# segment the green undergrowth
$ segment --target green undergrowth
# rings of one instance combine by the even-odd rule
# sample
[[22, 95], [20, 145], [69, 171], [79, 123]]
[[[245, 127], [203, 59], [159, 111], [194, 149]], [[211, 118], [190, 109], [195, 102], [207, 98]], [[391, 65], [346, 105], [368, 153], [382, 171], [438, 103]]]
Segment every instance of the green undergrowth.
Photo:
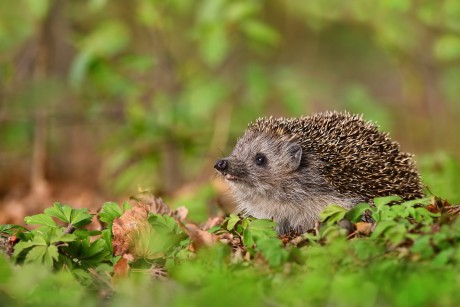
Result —
[[[349, 211], [334, 205], [327, 207], [321, 215], [321, 225], [303, 234], [294, 234], [278, 237], [273, 221], [239, 217], [233, 214], [209, 227], [190, 224], [175, 213], [159, 214], [150, 212], [144, 216], [130, 204], [105, 203], [96, 216], [85, 209], [75, 209], [57, 202], [41, 214], [25, 217], [25, 223], [36, 228], [11, 225], [1, 225], [2, 253], [0, 257], [0, 306], [233, 306], [240, 304], [251, 306], [459, 306], [460, 299], [460, 221], [457, 217], [456, 207], [433, 197], [403, 203], [397, 196], [374, 199], [374, 204], [361, 204]], [[101, 230], [88, 230], [88, 225], [98, 224]]]

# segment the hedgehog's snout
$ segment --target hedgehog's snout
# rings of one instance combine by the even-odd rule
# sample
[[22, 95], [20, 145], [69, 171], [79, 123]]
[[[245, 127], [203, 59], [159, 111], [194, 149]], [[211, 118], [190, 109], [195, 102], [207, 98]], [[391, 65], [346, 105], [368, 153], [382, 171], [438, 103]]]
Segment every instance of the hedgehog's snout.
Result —
[[243, 174], [243, 173], [239, 166], [238, 168], [238, 163], [235, 163], [235, 161], [229, 162], [232, 160], [228, 159], [221, 159], [216, 161], [214, 168], [221, 173], [224, 177], [226, 179], [230, 181], [234, 181], [242, 178], [239, 177]]
[[220, 159], [222, 160], [217, 160], [214, 166], [215, 169], [221, 172], [223, 172], [228, 169], [228, 161], [224, 159]]

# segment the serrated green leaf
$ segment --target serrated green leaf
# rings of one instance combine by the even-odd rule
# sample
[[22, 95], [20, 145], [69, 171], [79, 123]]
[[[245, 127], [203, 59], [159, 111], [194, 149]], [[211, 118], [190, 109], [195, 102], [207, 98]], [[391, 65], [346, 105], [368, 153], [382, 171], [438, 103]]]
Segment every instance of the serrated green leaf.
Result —
[[397, 226], [397, 222], [393, 220], [386, 220], [378, 223], [376, 227], [371, 236], [371, 237], [376, 238], [380, 236], [393, 227]]
[[414, 219], [415, 217], [416, 221], [420, 222], [424, 221], [430, 223], [432, 222], [434, 217], [438, 217], [441, 215], [438, 213], [433, 213], [424, 208], [421, 207], [413, 209], [415, 210]]
[[366, 210], [372, 210], [371, 206], [367, 203], [361, 203], [357, 205], [356, 205], [345, 214], [344, 218], [352, 222], [359, 222], [363, 214]]
[[211, 233], [216, 233], [218, 231], [222, 229], [220, 225], [212, 227], [207, 231]]
[[108, 249], [113, 253], [112, 238], [112, 233], [111, 229], [104, 229], [102, 232], [102, 237], [103, 239], [106, 243]]
[[77, 236], [73, 234], [63, 234], [60, 238], [59, 236], [59, 241], [62, 242], [71, 242], [76, 240], [77, 238]]
[[431, 257], [434, 253], [433, 246], [432, 248], [431, 241], [431, 237], [429, 236], [421, 236], [415, 240], [411, 248], [411, 251], [420, 255], [424, 259]]
[[[250, 219], [248, 218], [246, 218], [242, 220], [241, 226], [243, 230], [247, 228], [250, 222]], [[238, 231], [239, 233], [241, 232], [239, 231]]]
[[36, 215], [24, 217], [26, 218], [24, 220], [26, 224], [39, 225], [43, 225], [53, 227], [57, 227], [57, 225], [56, 223], [49, 215], [45, 214], [38, 214]]
[[77, 228], [82, 227], [91, 223], [93, 216], [94, 215], [87, 213], [90, 211], [87, 209], [72, 209], [71, 216], [70, 220], [72, 225]]
[[57, 247], [55, 245], [45, 246], [39, 245], [41, 246], [34, 246], [27, 254], [25, 259], [25, 263], [32, 263], [43, 264], [48, 267], [52, 267], [54, 262], [58, 261], [59, 255]]
[[229, 218], [228, 219], [227, 226], [227, 230], [231, 231], [234, 227], [240, 220], [239, 216], [238, 216], [235, 214], [230, 214]]
[[48, 245], [52, 243], [60, 242], [59, 241], [60, 237], [64, 234], [64, 229], [60, 227], [61, 228], [53, 227], [47, 227], [47, 229], [43, 229], [43, 231], [41, 231], [41, 235], [38, 235], [34, 237], [34, 242], [38, 242], [35, 244], [40, 245], [44, 245], [42, 244]]
[[27, 231], [27, 227], [26, 229], [24, 226], [13, 224], [3, 224], [5, 225], [0, 225], [0, 234], [3, 233], [5, 233], [9, 235], [16, 234], [14, 233], [20, 232]]
[[80, 238], [83, 238], [88, 237], [101, 235], [101, 231], [95, 230], [81, 229], [77, 229], [72, 233], [76, 236]]
[[448, 263], [455, 253], [455, 249], [453, 248], [448, 248], [448, 249], [441, 251], [432, 261], [433, 264], [440, 265], [444, 265]]
[[407, 209], [400, 205], [392, 205], [390, 211], [392, 213], [392, 217], [398, 217], [407, 218], [409, 215], [409, 210], [405, 210]]
[[24, 261], [26, 262], [24, 263], [33, 263], [42, 264], [44, 256], [46, 253], [48, 246], [45, 246], [42, 245], [38, 246], [34, 246], [27, 254]]
[[403, 199], [399, 196], [386, 196], [384, 197], [378, 197], [374, 199], [374, 203], [377, 208], [380, 209], [380, 208], [389, 204], [392, 202], [396, 201], [400, 201]]
[[169, 233], [177, 234], [182, 233], [183, 233], [181, 229], [178, 226], [175, 219], [171, 217], [166, 215], [161, 215], [153, 214], [149, 217], [148, 221], [155, 231], [155, 232], [168, 234]]
[[62, 221], [66, 223], [70, 223], [70, 219], [72, 210], [72, 208], [66, 205], [62, 205], [58, 202], [53, 203], [53, 207], [45, 209], [44, 213], [51, 216], [55, 217]]
[[34, 243], [30, 241], [26, 241], [28, 242], [21, 242], [17, 243], [14, 247], [13, 257], [16, 258], [17, 258], [19, 254], [25, 250], [34, 246]]
[[113, 202], [107, 202], [105, 203], [104, 203], [98, 215], [101, 221], [110, 225], [113, 223], [114, 219], [120, 217], [123, 213], [118, 204]]
[[432, 203], [432, 198], [430, 197], [426, 197], [426, 198], [410, 200], [405, 202], [401, 203], [401, 206], [410, 207], [412, 207], [416, 205], [421, 205], [426, 206]]
[[268, 219], [254, 219], [254, 220], [250, 222], [249, 227], [250, 225], [251, 229], [274, 229], [278, 224], [272, 220]]
[[243, 244], [247, 247], [251, 248], [258, 240], [265, 238], [277, 238], [277, 233], [275, 228], [278, 224], [271, 220], [263, 219], [255, 219], [251, 221], [249, 219], [245, 219], [242, 221], [247, 223], [247, 227], [243, 231]]
[[59, 255], [58, 248], [54, 245], [50, 245], [47, 249], [43, 259], [43, 262], [46, 266], [51, 267], [53, 266], [53, 263], [58, 261], [59, 259]]
[[282, 247], [281, 241], [277, 238], [264, 238], [257, 241], [256, 250], [261, 252], [262, 254], [268, 262], [271, 267], [276, 267], [280, 265], [286, 261], [289, 254], [287, 250]]
[[247, 229], [244, 229], [243, 232], [243, 236], [242, 240], [244, 245], [245, 246], [249, 248], [250, 248], [255, 244], [254, 239], [251, 232]]
[[98, 239], [90, 244], [90, 246], [85, 252], [85, 258], [88, 258], [93, 257], [97, 254], [106, 250], [106, 241], [103, 239]]
[[332, 224], [335, 223], [340, 220], [343, 219], [347, 212], [348, 211], [344, 208], [340, 206], [336, 205], [328, 205], [320, 214], [320, 221], [323, 222], [327, 221], [327, 222]]

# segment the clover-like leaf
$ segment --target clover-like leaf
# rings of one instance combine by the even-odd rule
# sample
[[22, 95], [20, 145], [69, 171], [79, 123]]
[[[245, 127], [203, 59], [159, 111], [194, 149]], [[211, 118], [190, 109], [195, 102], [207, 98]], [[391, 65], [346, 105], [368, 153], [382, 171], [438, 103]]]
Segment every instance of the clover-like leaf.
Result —
[[125, 211], [129, 209], [127, 205], [125, 204], [123, 205], [123, 209], [121, 209], [119, 205], [117, 203], [113, 202], [107, 202], [105, 203], [104, 203], [98, 215], [100, 221], [108, 224], [111, 225], [115, 219], [120, 217], [123, 213]]
[[36, 215], [24, 217], [26, 218], [24, 220], [26, 224], [39, 225], [41, 225], [53, 227], [57, 227], [57, 226], [56, 222], [52, 219], [52, 217], [46, 214], [38, 214]]
[[94, 215], [87, 213], [90, 211], [87, 209], [72, 209], [71, 216], [70, 220], [72, 225], [77, 228], [82, 227], [91, 223], [93, 216]]
[[378, 197], [374, 199], [374, 203], [377, 208], [379, 209], [384, 206], [396, 201], [400, 201], [403, 199], [399, 196], [386, 196], [384, 197]]
[[226, 227], [229, 231], [233, 229], [236, 224], [240, 221], [240, 217], [238, 215], [234, 214], [230, 214], [229, 219], [228, 217], [227, 227]]
[[333, 205], [328, 205], [320, 214], [320, 221], [322, 222], [335, 223], [344, 218], [347, 212], [348, 211], [344, 208], [340, 206], [331, 204]]
[[57, 202], [53, 203], [53, 207], [45, 209], [44, 213], [50, 216], [56, 217], [58, 219], [66, 223], [70, 223], [71, 218], [72, 208], [69, 206], [65, 205], [61, 205], [61, 203]]
[[352, 222], [358, 222], [366, 210], [372, 210], [371, 206], [367, 203], [361, 203], [357, 205], [356, 205], [345, 214], [344, 218]]

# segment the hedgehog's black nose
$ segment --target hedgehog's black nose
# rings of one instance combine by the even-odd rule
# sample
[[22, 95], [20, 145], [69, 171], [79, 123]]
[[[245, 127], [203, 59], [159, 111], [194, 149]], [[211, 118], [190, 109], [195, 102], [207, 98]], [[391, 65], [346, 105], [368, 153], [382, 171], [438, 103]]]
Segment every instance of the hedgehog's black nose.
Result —
[[214, 168], [217, 169], [219, 171], [223, 171], [227, 169], [228, 168], [228, 164], [227, 160], [219, 160], [215, 163]]

